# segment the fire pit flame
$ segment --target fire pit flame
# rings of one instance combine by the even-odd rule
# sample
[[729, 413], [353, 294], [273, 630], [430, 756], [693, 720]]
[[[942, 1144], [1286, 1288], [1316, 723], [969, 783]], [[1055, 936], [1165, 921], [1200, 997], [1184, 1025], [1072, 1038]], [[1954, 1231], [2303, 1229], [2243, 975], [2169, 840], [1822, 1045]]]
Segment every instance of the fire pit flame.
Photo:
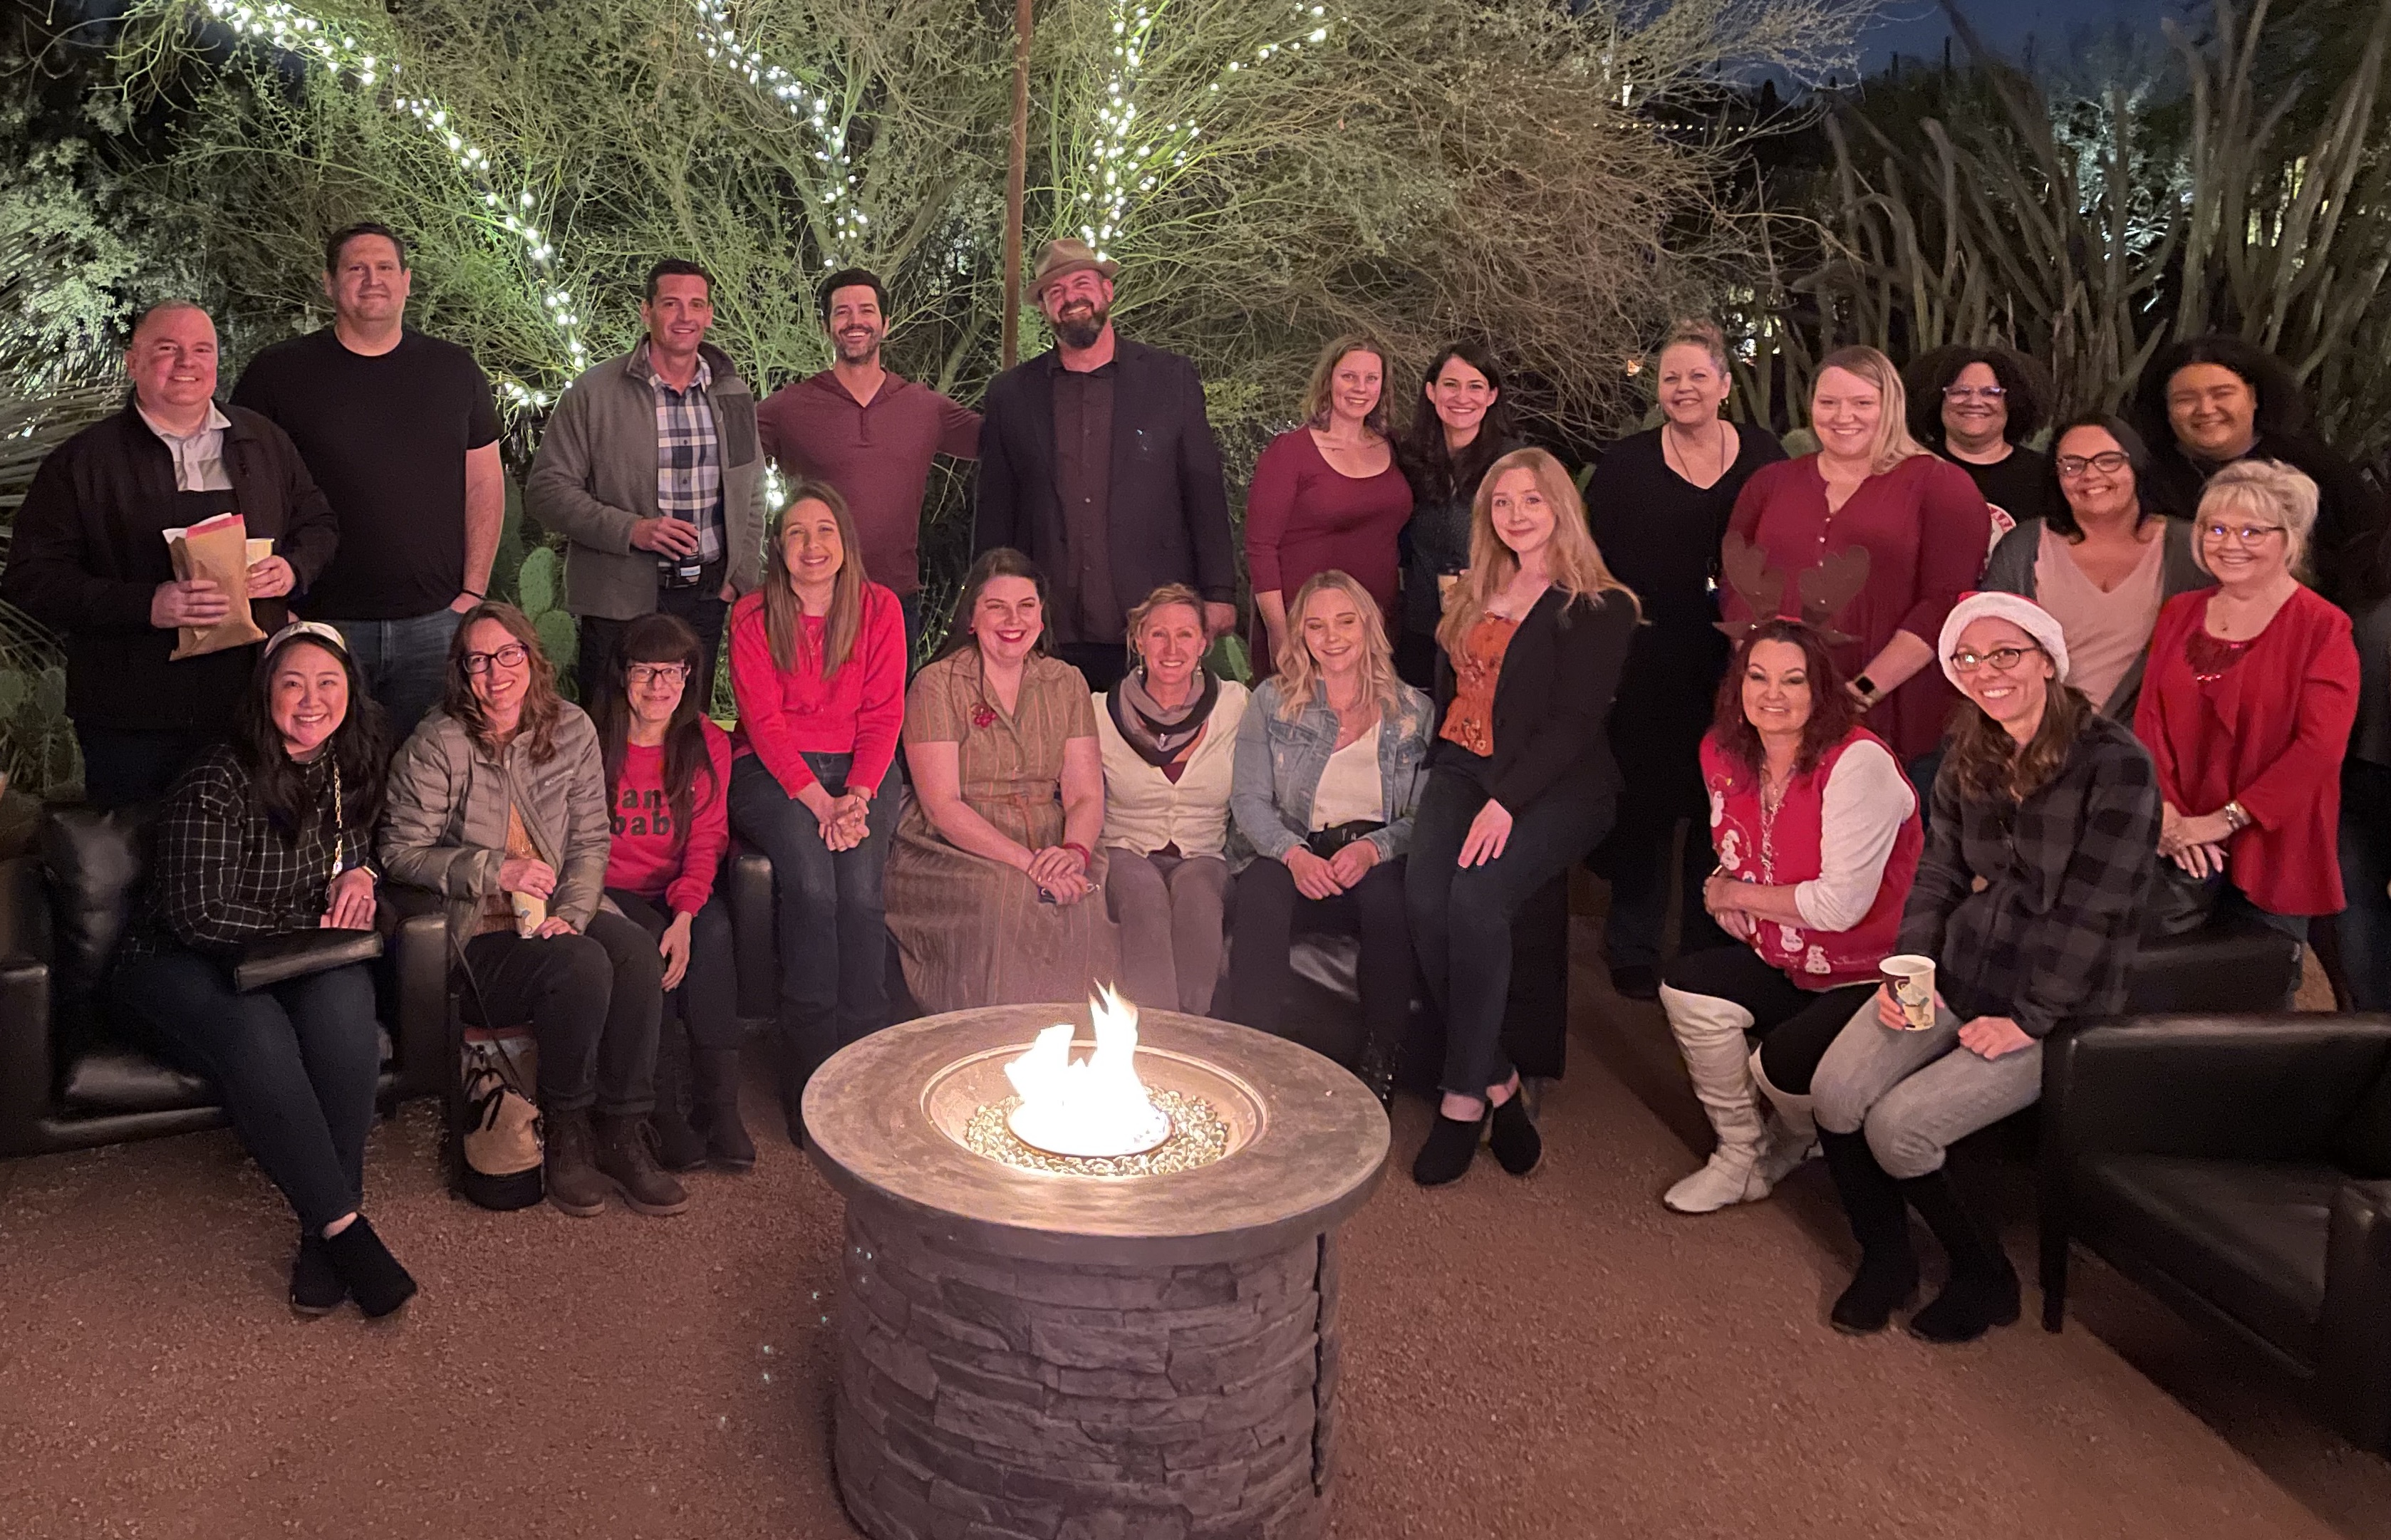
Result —
[[1066, 1022], [1040, 1030], [1029, 1049], [1005, 1065], [1004, 1073], [1021, 1100], [1006, 1118], [1007, 1127], [1026, 1145], [1049, 1154], [1087, 1159], [1105, 1159], [1140, 1154], [1162, 1145], [1173, 1132], [1170, 1119], [1155, 1105], [1136, 1070], [1137, 1012], [1135, 1006], [1106, 986], [1091, 1002], [1095, 1045], [1092, 1058], [1075, 1062], [1070, 1057], [1075, 1029]]

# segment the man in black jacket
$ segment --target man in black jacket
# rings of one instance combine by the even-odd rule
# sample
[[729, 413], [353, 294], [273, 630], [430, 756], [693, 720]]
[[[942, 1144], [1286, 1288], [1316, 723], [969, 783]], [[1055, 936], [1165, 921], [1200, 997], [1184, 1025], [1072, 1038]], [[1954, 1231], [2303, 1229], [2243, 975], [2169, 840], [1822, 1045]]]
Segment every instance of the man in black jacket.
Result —
[[257, 658], [254, 644], [170, 661], [179, 625], [211, 625], [230, 613], [232, 597], [208, 579], [175, 580], [163, 532], [227, 512], [241, 514], [250, 538], [272, 540], [273, 553], [249, 566], [247, 583], [252, 621], [269, 635], [286, 621], [285, 597], [304, 590], [330, 561], [338, 540], [335, 518], [286, 433], [255, 412], [216, 406], [217, 345], [212, 320], [197, 304], [173, 300], [151, 309], [137, 321], [124, 362], [135, 390], [123, 409], [61, 443], [40, 466], [17, 517], [0, 597], [63, 635], [67, 658], [67, 708], [84, 753], [87, 800], [105, 809], [160, 796], [197, 751], [224, 735]]
[[1207, 629], [1215, 635], [1235, 626], [1235, 562], [1219, 451], [1206, 417], [1201, 382], [1190, 359], [1117, 338], [1109, 317], [1117, 265], [1076, 239], [1051, 242], [1038, 265], [1031, 290], [1054, 332], [1056, 347], [1005, 372], [991, 383], [984, 400], [975, 552], [1013, 545], [1044, 568], [1052, 598], [1045, 636], [1051, 651], [1079, 667], [1096, 689], [1108, 688], [1125, 671], [1126, 612], [1156, 587], [1175, 582], [1195, 587], [1204, 598]]

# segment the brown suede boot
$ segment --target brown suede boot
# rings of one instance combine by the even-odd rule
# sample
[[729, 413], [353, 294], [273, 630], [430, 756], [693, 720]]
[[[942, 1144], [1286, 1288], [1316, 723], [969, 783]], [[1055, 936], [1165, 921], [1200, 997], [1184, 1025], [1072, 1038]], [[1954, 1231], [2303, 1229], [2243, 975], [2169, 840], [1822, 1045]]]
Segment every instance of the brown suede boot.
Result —
[[574, 1217], [591, 1217], [604, 1209], [612, 1186], [595, 1165], [595, 1146], [588, 1110], [563, 1112], [549, 1111], [544, 1115], [543, 1183], [549, 1203]]
[[754, 1168], [757, 1150], [742, 1122], [740, 1109], [741, 1052], [738, 1048], [708, 1049], [692, 1049], [694, 1096], [691, 1123], [703, 1136], [705, 1155], [717, 1168], [743, 1173]]
[[601, 1115], [596, 1121], [596, 1167], [599, 1174], [620, 1192], [627, 1205], [638, 1213], [661, 1216], [679, 1213], [688, 1206], [687, 1191], [657, 1164], [652, 1152], [646, 1117]]

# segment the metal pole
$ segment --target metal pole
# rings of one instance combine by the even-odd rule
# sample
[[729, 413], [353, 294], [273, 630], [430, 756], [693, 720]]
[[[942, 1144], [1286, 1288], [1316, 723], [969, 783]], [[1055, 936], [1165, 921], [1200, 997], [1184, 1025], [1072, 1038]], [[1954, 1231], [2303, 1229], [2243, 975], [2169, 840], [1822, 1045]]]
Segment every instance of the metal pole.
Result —
[[1008, 369], [1017, 362], [1025, 219], [1028, 81], [1033, 19], [1031, 0], [1016, 0], [1011, 137], [1006, 196], [1006, 223], [1004, 236], [1003, 313], [1002, 333], [1002, 365]]

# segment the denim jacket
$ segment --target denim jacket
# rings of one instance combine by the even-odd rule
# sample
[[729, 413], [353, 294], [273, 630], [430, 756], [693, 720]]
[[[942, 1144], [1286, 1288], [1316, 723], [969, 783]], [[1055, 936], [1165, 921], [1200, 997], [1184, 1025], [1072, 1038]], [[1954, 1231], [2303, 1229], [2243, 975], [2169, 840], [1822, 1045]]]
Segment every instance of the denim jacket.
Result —
[[[1281, 682], [1273, 677], [1256, 688], [1237, 731], [1231, 807], [1234, 827], [1233, 863], [1241, 868], [1255, 853], [1278, 860], [1303, 841], [1311, 824], [1312, 797], [1337, 742], [1338, 714], [1317, 698], [1290, 720], [1280, 715]], [[1383, 862], [1406, 853], [1434, 717], [1432, 702], [1421, 690], [1398, 683], [1399, 709], [1381, 722], [1376, 752], [1385, 800], [1382, 829], [1366, 836]]]

